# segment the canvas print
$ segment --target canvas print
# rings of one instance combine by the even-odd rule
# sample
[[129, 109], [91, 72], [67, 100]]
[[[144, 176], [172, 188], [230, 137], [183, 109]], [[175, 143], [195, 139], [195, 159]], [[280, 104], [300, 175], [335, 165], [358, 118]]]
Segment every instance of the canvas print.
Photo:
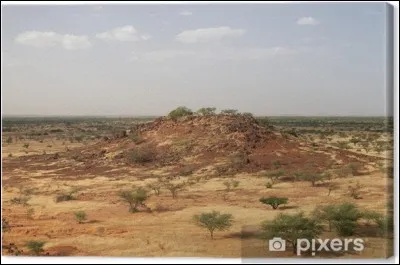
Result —
[[193, 257], [255, 259], [286, 258], [344, 259], [387, 258], [393, 256], [394, 228], [393, 183], [394, 179], [393, 90], [393, 6], [384, 3], [214, 4], [109, 4], [2, 5], [2, 256], [123, 257]]

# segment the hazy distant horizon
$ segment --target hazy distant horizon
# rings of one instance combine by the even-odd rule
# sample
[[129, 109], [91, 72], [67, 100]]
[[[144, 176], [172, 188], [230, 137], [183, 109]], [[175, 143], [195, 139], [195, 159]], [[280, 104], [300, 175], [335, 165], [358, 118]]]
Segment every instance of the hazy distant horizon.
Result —
[[204, 5], [187, 4], [177, 5], [95, 5], [22, 6], [2, 5], [2, 117], [55, 117], [123, 117], [164, 116], [177, 106], [186, 106], [194, 110], [204, 107], [216, 107], [220, 109], [236, 109], [241, 112], [252, 112], [255, 116], [344, 117], [392, 117], [390, 84], [387, 80], [387, 34], [388, 3], [307, 3], [303, 4], [253, 4], [231, 5], [216, 4]]

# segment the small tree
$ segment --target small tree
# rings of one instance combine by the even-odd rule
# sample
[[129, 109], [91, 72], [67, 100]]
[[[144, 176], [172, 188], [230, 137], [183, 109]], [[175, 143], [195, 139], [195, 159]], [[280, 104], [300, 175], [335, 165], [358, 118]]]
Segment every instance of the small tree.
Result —
[[288, 198], [273, 197], [269, 197], [267, 198], [261, 198], [259, 201], [264, 204], [269, 205], [274, 209], [276, 209], [280, 206], [278, 205], [287, 204], [288, 200]]
[[328, 205], [326, 206], [317, 206], [312, 213], [312, 216], [318, 220], [324, 221], [328, 222], [329, 231], [333, 230], [332, 229], [332, 221], [335, 219], [336, 215], [337, 214], [335, 205]]
[[322, 225], [319, 224], [318, 220], [307, 218], [302, 212], [297, 214], [292, 215], [284, 214], [279, 214], [274, 220], [270, 221], [266, 221], [262, 224], [262, 228], [264, 235], [265, 239], [270, 239], [275, 237], [279, 237], [285, 240], [291, 244], [293, 248], [293, 253], [296, 253], [297, 241], [299, 239], [309, 239], [310, 241], [315, 238], [322, 233]]
[[172, 196], [174, 199], [178, 197], [177, 196], [178, 192], [184, 190], [186, 186], [185, 183], [178, 183], [174, 184], [174, 183], [167, 182], [166, 184], [165, 182], [165, 187], [170, 191]]
[[335, 190], [339, 189], [339, 185], [337, 183], [330, 181], [327, 186], [328, 190], [328, 196], [330, 196], [331, 192]]
[[354, 234], [355, 229], [357, 226], [357, 221], [362, 218], [363, 214], [355, 204], [349, 203], [342, 203], [344, 204], [334, 205], [332, 219], [332, 223], [336, 230], [340, 236], [350, 236]]
[[26, 247], [30, 250], [37, 256], [41, 254], [44, 250], [43, 247], [45, 244], [45, 242], [41, 241], [30, 241], [26, 243]]
[[78, 211], [74, 213], [75, 217], [79, 224], [81, 224], [86, 220], [87, 216], [85, 212], [83, 211]]
[[350, 196], [355, 199], [362, 199], [361, 194], [360, 196], [361, 190], [364, 187], [358, 182], [354, 185], [349, 185], [348, 188], [348, 192], [349, 196]]
[[156, 152], [155, 148], [151, 145], [150, 144], [148, 145], [142, 145], [138, 146], [129, 152], [129, 159], [130, 161], [135, 163], [144, 164], [150, 162], [154, 160], [156, 156]]
[[362, 146], [366, 153], [368, 153], [370, 149], [370, 143], [366, 141], [362, 142], [359, 144]]
[[238, 113], [238, 110], [234, 109], [225, 109], [221, 111], [221, 114], [225, 114], [234, 115]]
[[221, 213], [217, 211], [213, 211], [209, 213], [203, 213], [199, 215], [194, 215], [193, 217], [195, 224], [201, 227], [206, 228], [209, 230], [211, 239], [214, 239], [214, 231], [216, 230], [223, 231], [228, 229], [232, 226], [233, 220], [233, 218], [231, 214], [221, 214]]
[[205, 116], [210, 115], [214, 115], [216, 111], [216, 108], [214, 107], [208, 107], [204, 108], [200, 108], [197, 112], [199, 114]]
[[301, 176], [301, 178], [302, 180], [311, 182], [312, 186], [314, 187], [316, 183], [316, 182], [321, 181], [328, 179], [329, 179], [329, 175], [325, 173], [315, 173], [309, 172], [311, 173], [306, 173]]
[[266, 175], [270, 180], [272, 184], [274, 184], [278, 182], [280, 177], [284, 175], [285, 174], [284, 170], [272, 170], [274, 171], [267, 172]]
[[162, 187], [162, 183], [160, 182], [154, 182], [156, 183], [151, 183], [147, 185], [148, 188], [154, 191], [154, 192], [158, 197], [160, 194], [160, 192]]
[[228, 180], [230, 181], [226, 181], [222, 183], [224, 184], [226, 188], [225, 190], [226, 192], [230, 192], [233, 189], [237, 188], [240, 182], [236, 180]]
[[181, 106], [171, 111], [168, 115], [169, 118], [176, 119], [181, 117], [193, 115], [193, 111], [188, 108], [184, 106]]
[[138, 212], [137, 207], [141, 205], [144, 205], [144, 201], [148, 198], [147, 191], [141, 187], [137, 188], [132, 191], [122, 191], [119, 193], [119, 197], [124, 201], [128, 203], [130, 207], [129, 206], [129, 210], [131, 213]]

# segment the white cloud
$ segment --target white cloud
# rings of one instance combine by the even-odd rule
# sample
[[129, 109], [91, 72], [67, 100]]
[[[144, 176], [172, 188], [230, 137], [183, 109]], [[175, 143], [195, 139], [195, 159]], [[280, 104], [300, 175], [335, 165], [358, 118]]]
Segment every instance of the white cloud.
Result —
[[62, 38], [62, 45], [65, 49], [70, 50], [85, 49], [90, 47], [92, 45], [91, 44], [87, 36], [82, 36], [68, 35], [64, 35]]
[[18, 35], [15, 39], [15, 43], [16, 42], [20, 44], [34, 47], [39, 48], [48, 48], [58, 46], [60, 46], [68, 50], [73, 50], [84, 49], [88, 48], [92, 46], [87, 36], [80, 36], [68, 34], [61, 34], [54, 32], [27, 31]]
[[118, 27], [108, 31], [97, 34], [96, 35], [97, 38], [104, 40], [115, 41], [132, 42], [142, 40], [146, 40], [150, 39], [150, 35], [144, 35], [140, 36], [137, 31], [134, 27], [130, 25], [125, 25], [127, 26]]
[[310, 17], [302, 17], [297, 20], [297, 24], [300, 25], [318, 25], [319, 23], [320, 22], [315, 19], [316, 18]]
[[185, 10], [187, 11], [183, 11], [179, 14], [182, 16], [191, 16], [192, 14], [192, 12], [190, 11]]
[[218, 41], [225, 38], [236, 38], [241, 36], [245, 33], [245, 29], [233, 29], [229, 27], [219, 27], [215, 28], [204, 28], [193, 30], [188, 30], [182, 32], [176, 36], [176, 40], [183, 43], [192, 43], [207, 42]]

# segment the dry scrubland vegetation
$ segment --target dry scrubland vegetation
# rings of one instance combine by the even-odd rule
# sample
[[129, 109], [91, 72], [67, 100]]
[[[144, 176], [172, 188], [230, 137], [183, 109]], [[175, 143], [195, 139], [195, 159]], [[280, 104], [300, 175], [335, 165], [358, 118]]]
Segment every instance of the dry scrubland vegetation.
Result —
[[292, 244], [297, 237], [345, 238], [362, 237], [366, 244], [363, 252], [319, 253], [316, 257], [385, 257], [390, 255], [393, 240], [392, 201], [393, 168], [392, 163], [392, 121], [381, 118], [321, 118], [257, 117], [231, 109], [216, 113], [216, 108], [204, 108], [194, 112], [184, 106], [170, 112], [166, 117], [137, 119], [85, 118], [7, 118], [3, 120], [2, 158], [3, 162], [2, 190], [3, 198], [3, 255], [59, 255], [122, 256], [267, 257], [272, 255], [265, 241], [278, 235], [288, 241], [287, 251], [273, 253], [275, 257], [294, 257]]

